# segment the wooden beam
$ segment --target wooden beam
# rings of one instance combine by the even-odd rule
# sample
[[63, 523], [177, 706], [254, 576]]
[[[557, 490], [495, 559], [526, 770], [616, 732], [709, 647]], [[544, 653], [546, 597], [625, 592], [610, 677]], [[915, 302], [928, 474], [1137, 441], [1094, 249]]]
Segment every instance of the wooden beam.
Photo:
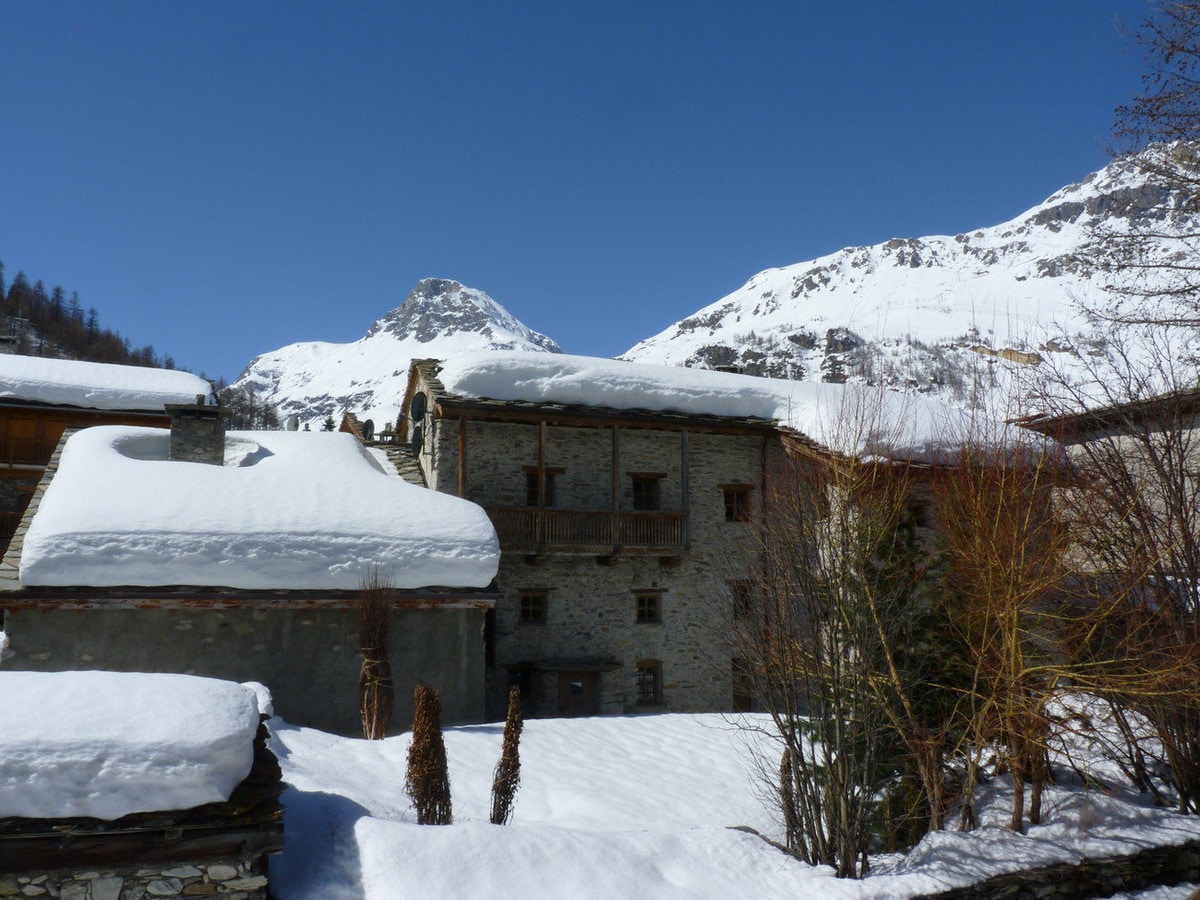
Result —
[[[32, 610], [85, 610], [161, 609], [176, 610], [228, 609], [248, 609], [288, 611], [356, 610], [360, 604], [353, 591], [331, 596], [296, 596], [290, 597], [256, 594], [171, 595], [167, 593], [123, 594], [57, 594], [28, 595], [18, 592], [0, 598], [0, 609], [10, 613]], [[476, 592], [448, 592], [444, 595], [428, 595], [400, 596], [392, 602], [395, 609], [486, 609], [495, 606], [496, 595], [487, 589]]]
[[614, 423], [611, 427], [611, 462], [610, 481], [611, 503], [611, 542], [616, 549], [619, 543], [620, 482], [620, 463], [619, 434], [618, 427]]
[[545, 542], [546, 519], [544, 515], [546, 486], [545, 481], [546, 468], [545, 463], [547, 423], [543, 420], [538, 423], [537, 472], [538, 529], [538, 539], [539, 549]]
[[683, 526], [684, 531], [683, 540], [685, 549], [690, 548], [690, 432], [683, 431], [680, 438], [682, 511], [684, 515]]
[[466, 497], [467, 485], [467, 432], [466, 419], [461, 416], [457, 419], [459, 424], [458, 433], [458, 495], [461, 499]]
[[627, 429], [646, 429], [658, 431], [678, 431], [685, 430], [726, 434], [759, 434], [776, 428], [775, 420], [710, 416], [687, 416], [682, 414], [653, 412], [640, 413], [627, 410], [611, 410], [601, 407], [554, 408], [548, 405], [532, 405], [506, 404], [494, 401], [477, 401], [443, 398], [435, 404], [440, 414], [446, 412], [479, 421], [536, 423], [542, 421], [557, 427], [599, 428], [614, 425]]

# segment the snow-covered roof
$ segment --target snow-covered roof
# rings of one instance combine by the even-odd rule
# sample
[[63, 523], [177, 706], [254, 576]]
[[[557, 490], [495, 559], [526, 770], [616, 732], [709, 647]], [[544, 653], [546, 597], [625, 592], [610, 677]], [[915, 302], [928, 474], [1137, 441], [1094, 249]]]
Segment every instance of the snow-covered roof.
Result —
[[0, 817], [58, 818], [84, 816], [110, 820], [135, 812], [184, 809], [227, 799], [253, 766], [253, 744], [260, 717], [256, 692], [235, 683], [183, 675], [98, 672], [2, 672], [0, 682]]
[[831, 450], [849, 455], [931, 462], [951, 456], [967, 442], [987, 434], [989, 440], [1020, 440], [1015, 430], [976, 422], [966, 412], [929, 397], [856, 384], [833, 384], [772, 379], [707, 370], [568, 355], [502, 351], [459, 354], [441, 362], [437, 377], [448, 394], [462, 398], [589, 406], [602, 408], [773, 420]]
[[103, 425], [78, 431], [66, 442], [58, 468], [24, 537], [19, 570], [23, 586], [217, 586], [246, 589], [354, 590], [375, 570], [401, 590], [437, 586], [485, 588], [497, 573], [499, 550], [494, 528], [480, 506], [413, 485], [388, 472], [349, 434], [314, 432], [229, 432], [224, 466], [168, 460], [169, 431], [161, 429]]
[[162, 411], [165, 404], [195, 403], [198, 395], [207, 397], [212, 391], [211, 384], [193, 374], [181, 371], [48, 358], [0, 354], [0, 398], [68, 405], [90, 409]]

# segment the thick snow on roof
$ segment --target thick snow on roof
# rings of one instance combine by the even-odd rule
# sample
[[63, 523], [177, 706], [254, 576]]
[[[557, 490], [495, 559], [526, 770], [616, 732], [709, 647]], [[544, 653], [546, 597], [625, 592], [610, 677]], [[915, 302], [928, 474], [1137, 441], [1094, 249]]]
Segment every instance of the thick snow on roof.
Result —
[[616, 360], [554, 354], [511, 352], [484, 352], [457, 355], [443, 362], [438, 378], [449, 393], [466, 398], [587, 405], [607, 408], [770, 419], [801, 433], [826, 448], [846, 454], [932, 462], [949, 455], [983, 432], [1006, 441], [1021, 439], [995, 425], [978, 427], [964, 411], [922, 395], [906, 394], [865, 385], [801, 382], [741, 375], [702, 369], [634, 363]]
[[232, 432], [227, 435], [225, 466], [168, 460], [169, 432], [164, 429], [105, 426], [85, 429], [72, 436], [64, 448], [59, 467], [24, 538], [19, 575], [24, 586], [138, 586], [186, 585], [262, 589], [356, 589], [376, 569], [397, 588], [487, 586], [496, 574], [500, 554], [494, 529], [483, 510], [470, 502], [415, 486], [385, 471], [350, 434], [315, 432]]
[[166, 403], [195, 403], [198, 395], [208, 396], [212, 391], [211, 384], [193, 374], [181, 371], [36, 357], [0, 354], [0, 397], [105, 410], [162, 410]]
[[181, 809], [226, 800], [253, 765], [253, 743], [259, 720], [258, 701], [253, 690], [231, 682], [182, 675], [97, 672], [32, 673], [6, 672], [0, 674], [0, 817], [56, 818], [82, 816], [111, 820], [135, 812]]

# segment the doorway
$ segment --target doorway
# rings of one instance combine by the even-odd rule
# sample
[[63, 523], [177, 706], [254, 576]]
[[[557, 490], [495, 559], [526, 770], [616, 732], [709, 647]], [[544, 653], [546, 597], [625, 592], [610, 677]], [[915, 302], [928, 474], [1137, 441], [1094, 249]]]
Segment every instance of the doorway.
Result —
[[565, 717], [591, 716], [598, 714], [598, 672], [563, 671], [558, 674], [558, 716]]

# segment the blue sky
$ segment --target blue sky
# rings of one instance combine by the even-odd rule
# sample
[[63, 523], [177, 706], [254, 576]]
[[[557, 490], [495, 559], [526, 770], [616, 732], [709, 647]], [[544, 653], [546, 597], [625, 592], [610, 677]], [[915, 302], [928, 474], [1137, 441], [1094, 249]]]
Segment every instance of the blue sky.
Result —
[[356, 340], [424, 276], [450, 277], [486, 291], [519, 318], [575, 353], [611, 356], [742, 285], [756, 271], [898, 236], [955, 233], [1006, 220], [1104, 164], [1114, 108], [1138, 90], [1142, 54], [1114, 23], [1136, 26], [1150, 12], [1145, 0], [974, 0], [779, 2], [306, 2], [65, 2], [0, 4], [0, 255], [9, 281], [18, 271], [77, 292], [107, 325], [197, 371], [233, 379], [254, 355], [300, 340]]

